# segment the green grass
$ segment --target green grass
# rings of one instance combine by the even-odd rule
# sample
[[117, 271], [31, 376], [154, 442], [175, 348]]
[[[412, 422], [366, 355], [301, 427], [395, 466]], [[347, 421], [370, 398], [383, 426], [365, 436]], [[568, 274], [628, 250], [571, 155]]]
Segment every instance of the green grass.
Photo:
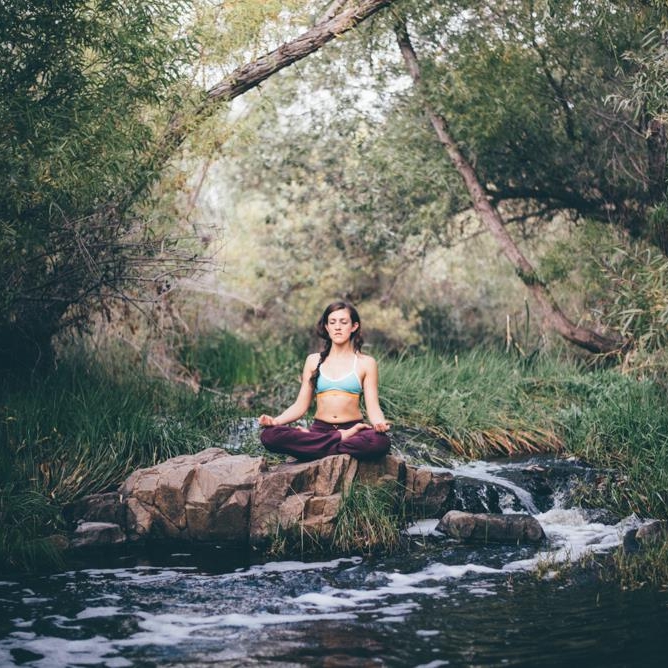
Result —
[[59, 529], [58, 515], [62, 505], [86, 494], [113, 489], [136, 468], [152, 465], [178, 454], [198, 451], [224, 441], [227, 429], [239, 412], [227, 396], [203, 392], [197, 395], [187, 388], [149, 377], [140, 366], [109, 351], [103, 359], [94, 357], [82, 348], [75, 348], [62, 358], [57, 369], [47, 377], [30, 379], [21, 385], [5, 383], [0, 390], [0, 563], [8, 566], [31, 565], [35, 560], [29, 555], [51, 534]]
[[606, 506], [621, 514], [635, 512], [644, 517], [668, 518], [668, 407], [664, 369], [623, 373], [615, 368], [591, 369], [568, 357], [542, 354], [529, 362], [501, 352], [487, 351], [445, 356], [428, 353], [381, 361], [381, 397], [387, 417], [395, 423], [418, 426], [442, 438], [458, 454], [471, 458], [494, 455], [510, 455], [555, 449], [581, 457], [593, 465], [611, 471], [594, 490], [590, 490], [583, 502]]
[[[211, 379], [216, 391], [196, 394], [186, 387], [149, 376], [141, 365], [112, 349], [93, 355], [80, 346], [62, 356], [58, 369], [45, 378], [0, 386], [0, 566], [31, 567], [58, 556], [51, 536], [61, 530], [60, 510], [63, 504], [89, 493], [114, 489], [136, 468], [152, 465], [167, 458], [227, 442], [229, 431], [243, 415], [282, 411], [297, 395], [304, 350], [300, 344], [275, 350], [219, 336], [219, 355], [211, 339], [200, 343], [207, 354], [189, 358], [203, 379]], [[642, 364], [631, 373], [612, 368], [589, 368], [565, 354], [542, 353], [527, 360], [498, 350], [460, 354], [415, 353], [380, 360], [381, 400], [387, 418], [396, 425], [414, 427], [431, 434], [446, 454], [473, 458], [560, 449], [563, 453], [577, 455], [604, 471], [596, 488], [581, 491], [582, 503], [663, 519], [668, 518], [668, 414], [665, 364]], [[391, 530], [382, 524], [395, 513], [384, 501], [358, 489], [343, 512], [337, 550], [391, 543]], [[256, 455], [263, 451], [253, 429], [247, 430], [238, 451]]]
[[634, 512], [644, 517], [668, 518], [668, 408], [665, 385], [648, 378], [636, 378], [610, 371], [591, 374], [590, 381], [592, 389], [584, 401], [574, 402], [558, 414], [569, 451], [610, 472], [602, 478], [596, 490], [592, 491], [586, 501], [591, 504], [605, 503], [621, 514]]
[[514, 454], [560, 449], [561, 443], [550, 418], [550, 412], [558, 398], [559, 386], [566, 379], [581, 372], [574, 363], [560, 362], [552, 358], [540, 358], [529, 363], [518, 360], [515, 356], [497, 352], [472, 352], [461, 355], [439, 356], [433, 353], [408, 355], [396, 360], [383, 360], [381, 364], [381, 398], [384, 410], [392, 421], [423, 428], [448, 442], [455, 453], [469, 458], [497, 454]]
[[371, 486], [358, 483], [353, 483], [343, 496], [341, 507], [338, 514], [332, 544], [333, 550], [346, 554], [356, 553], [369, 554], [379, 551], [389, 553], [397, 549], [401, 543], [400, 529], [405, 522], [401, 490], [396, 486]]

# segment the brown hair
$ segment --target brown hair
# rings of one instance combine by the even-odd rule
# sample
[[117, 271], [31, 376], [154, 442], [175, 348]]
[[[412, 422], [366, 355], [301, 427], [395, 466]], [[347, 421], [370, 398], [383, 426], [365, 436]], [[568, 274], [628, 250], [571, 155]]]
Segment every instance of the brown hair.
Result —
[[332, 342], [326, 327], [328, 320], [330, 314], [336, 311], [346, 309], [349, 313], [353, 324], [357, 323], [358, 327], [354, 332], [352, 332], [350, 337], [355, 353], [360, 352], [363, 344], [361, 319], [357, 310], [353, 305], [345, 301], [335, 301], [328, 305], [324, 311], [316, 326], [316, 332], [320, 338], [325, 340], [324, 347], [320, 354], [320, 358], [317, 366], [311, 378], [311, 382], [314, 388], [315, 388], [320, 372], [320, 367], [331, 351]]

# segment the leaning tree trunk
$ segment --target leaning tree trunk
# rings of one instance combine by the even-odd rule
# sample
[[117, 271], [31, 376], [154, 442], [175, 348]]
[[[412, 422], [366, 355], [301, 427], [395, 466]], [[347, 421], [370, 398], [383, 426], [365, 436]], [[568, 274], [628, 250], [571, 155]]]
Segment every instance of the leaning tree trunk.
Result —
[[293, 40], [235, 70], [207, 91], [204, 101], [192, 112], [186, 116], [177, 114], [171, 119], [168, 129], [156, 151], [152, 156], [144, 172], [148, 178], [133, 187], [120, 207], [124, 212], [146, 189], [150, 185], [152, 178], [164, 165], [182, 142], [193, 125], [193, 121], [201, 121], [215, 111], [223, 103], [228, 102], [257, 86], [276, 73], [313, 53], [332, 40], [353, 29], [380, 10], [393, 4], [396, 0], [361, 0], [346, 8], [344, 2], [334, 2], [328, 8], [322, 20]]
[[[428, 102], [424, 102], [426, 112], [439, 140], [445, 148], [453, 164], [463, 180], [470, 195], [475, 211], [515, 268], [517, 273], [539, 306], [546, 323], [567, 340], [591, 352], [598, 353], [610, 353], [620, 349], [624, 342], [601, 335], [594, 331], [577, 325], [566, 317], [543, 282], [539, 278], [534, 268], [509, 235], [498, 211], [491, 203], [471, 164], [465, 158], [451, 135], [446, 121], [442, 116], [438, 115]], [[399, 24], [395, 29], [399, 46], [405, 62], [416, 87], [421, 86], [421, 75], [418, 61], [405, 24]]]

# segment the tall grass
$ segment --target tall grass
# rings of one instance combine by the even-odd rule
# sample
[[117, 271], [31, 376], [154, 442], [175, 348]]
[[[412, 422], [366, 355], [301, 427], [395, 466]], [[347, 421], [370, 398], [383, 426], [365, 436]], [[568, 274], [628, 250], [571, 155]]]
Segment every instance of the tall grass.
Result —
[[[298, 389], [304, 351], [300, 344], [275, 350], [223, 338], [204, 343], [206, 352], [189, 358], [204, 379], [216, 384], [216, 392], [194, 393], [185, 387], [150, 377], [139, 364], [112, 350], [95, 356], [81, 347], [68, 352], [52, 375], [20, 385], [0, 384], [0, 565], [32, 564], [53, 552], [53, 543], [44, 539], [58, 530], [61, 505], [88, 493], [114, 489], [132, 470], [227, 441], [228, 430], [243, 414], [280, 411], [293, 401]], [[398, 426], [417, 427], [434, 435], [436, 442], [448, 444], [450, 451], [469, 458], [559, 450], [580, 456], [607, 471], [595, 490], [589, 490], [583, 502], [604, 504], [620, 512], [634, 511], [643, 516], [668, 518], [668, 407], [666, 403], [665, 370], [650, 374], [647, 367], [628, 374], [616, 369], [591, 369], [563, 354], [545, 353], [522, 359], [501, 350], [461, 354], [414, 353], [380, 360], [381, 400], [387, 418]], [[251, 427], [249, 452], [262, 452]]]
[[405, 509], [403, 503], [403, 491], [398, 485], [371, 486], [355, 482], [343, 495], [332, 542], [333, 548], [345, 554], [356, 553], [369, 554], [381, 550], [386, 553], [396, 550], [401, 544], [400, 528], [405, 522]]
[[567, 357], [542, 354], [529, 362], [501, 352], [487, 351], [445, 356], [428, 353], [383, 361], [381, 367], [383, 407], [392, 421], [419, 426], [443, 438], [457, 453], [469, 457], [522, 453], [555, 449], [578, 456], [611, 473], [602, 476], [600, 483], [583, 501], [605, 505], [622, 514], [633, 512], [646, 516], [668, 518], [668, 404], [666, 400], [665, 373], [623, 373], [617, 368], [589, 368]]
[[58, 509], [64, 504], [86, 494], [113, 489], [136, 468], [151, 465], [178, 454], [197, 451], [222, 442], [231, 419], [239, 413], [228, 396], [203, 392], [198, 395], [183, 387], [150, 377], [136, 364], [122, 356], [108, 353], [103, 360], [80, 347], [62, 357], [57, 370], [44, 378], [28, 380], [22, 386], [5, 380], [0, 390], [0, 562], [12, 565], [31, 561], [28, 554], [42, 539], [57, 528]]
[[573, 403], [557, 415], [570, 451], [609, 471], [600, 481], [597, 489], [591, 492], [587, 501], [591, 503], [605, 502], [621, 513], [634, 512], [645, 517], [668, 518], [668, 408], [665, 385], [650, 378], [637, 378], [612, 371], [590, 374], [590, 391], [585, 400]]
[[526, 363], [509, 354], [488, 351], [442, 356], [431, 353], [404, 356], [396, 360], [383, 360], [381, 367], [381, 394], [384, 410], [393, 421], [423, 428], [447, 441], [455, 453], [469, 457], [477, 457], [495, 454], [514, 454], [560, 449], [561, 441], [550, 420], [550, 411], [558, 400], [559, 387], [564, 380], [580, 373], [575, 364], [546, 357]]

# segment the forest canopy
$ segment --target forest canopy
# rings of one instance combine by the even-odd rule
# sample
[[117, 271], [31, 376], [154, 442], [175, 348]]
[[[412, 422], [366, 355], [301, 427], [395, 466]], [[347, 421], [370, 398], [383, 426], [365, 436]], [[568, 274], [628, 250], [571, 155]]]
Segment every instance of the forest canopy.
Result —
[[[2, 364], [49, 362], [56, 334], [73, 326], [85, 328], [97, 312], [115, 319], [110, 303], [148, 304], [168, 297], [188, 321], [212, 293], [221, 296], [208, 321], [261, 329], [267, 314], [310, 312], [325, 294], [346, 297], [400, 317], [406, 323], [394, 334], [409, 343], [430, 340], [434, 327], [454, 330], [452, 345], [465, 345], [500, 332], [484, 313], [509, 310], [493, 286], [516, 283], [514, 312], [524, 300], [523, 290], [544, 292], [548, 310], [563, 305], [568, 323], [615, 335], [614, 341], [637, 339], [658, 328], [667, 310], [656, 272], [668, 250], [666, 187], [667, 14], [663, 2], [497, 0], [483, 4], [449, 0], [430, 2], [215, 2], [211, 0], [72, 0], [61, 2], [5, 2], [0, 9], [0, 116], [2, 121], [0, 335]], [[459, 276], [443, 270], [443, 254], [487, 232], [474, 223], [475, 198], [429, 121], [430, 115], [443, 123], [508, 238], [528, 264], [503, 269], [484, 260], [488, 277], [463, 260]], [[396, 42], [396, 26], [404, 24], [420, 68], [420, 82], [412, 82]], [[218, 267], [234, 267], [234, 277], [215, 270], [193, 281], [204, 260]], [[633, 304], [633, 293], [655, 294], [651, 305]], [[584, 292], [570, 289], [586, 274], [590, 279]], [[243, 104], [229, 105], [244, 92]], [[477, 294], [469, 283], [481, 280]]]

